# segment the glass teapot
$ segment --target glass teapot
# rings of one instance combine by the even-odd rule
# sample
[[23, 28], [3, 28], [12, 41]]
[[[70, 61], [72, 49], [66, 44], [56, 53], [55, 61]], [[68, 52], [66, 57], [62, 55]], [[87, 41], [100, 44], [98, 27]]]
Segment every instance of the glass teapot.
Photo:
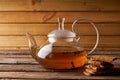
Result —
[[[48, 36], [48, 40], [42, 45], [39, 48], [39, 45], [38, 47], [34, 38], [31, 34], [27, 33], [26, 34], [27, 40], [28, 38], [30, 52], [33, 58], [37, 61], [43, 66], [46, 68], [57, 69], [68, 69], [77, 68], [82, 66], [86, 63], [87, 57], [87, 55], [92, 53], [96, 48], [98, 44], [99, 40], [99, 33], [97, 28], [94, 23], [90, 20], [81, 18], [77, 20], [74, 21], [72, 25], [72, 31], [66, 30], [64, 28], [64, 24], [65, 18], [62, 19], [62, 20], [58, 18], [58, 29], [56, 30], [54, 30], [47, 35]], [[88, 53], [87, 52], [84, 48], [80, 46], [79, 42], [80, 38], [79, 34], [76, 31], [74, 25], [78, 22], [80, 21], [86, 21], [88, 22], [95, 28], [97, 35], [96, 43], [93, 49]]]

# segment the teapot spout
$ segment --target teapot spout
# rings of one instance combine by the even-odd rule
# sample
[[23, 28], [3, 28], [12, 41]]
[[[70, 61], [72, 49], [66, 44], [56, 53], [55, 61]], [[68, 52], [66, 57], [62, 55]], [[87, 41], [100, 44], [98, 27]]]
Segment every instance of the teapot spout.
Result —
[[30, 33], [26, 33], [26, 37], [28, 41], [29, 45], [30, 54], [31, 54], [33, 58], [37, 59], [37, 55], [36, 55], [38, 52], [38, 47], [36, 42], [34, 38]]

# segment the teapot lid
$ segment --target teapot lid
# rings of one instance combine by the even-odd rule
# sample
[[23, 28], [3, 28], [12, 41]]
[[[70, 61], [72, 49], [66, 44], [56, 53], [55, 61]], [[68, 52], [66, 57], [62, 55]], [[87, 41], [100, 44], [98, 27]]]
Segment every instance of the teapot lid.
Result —
[[73, 41], [73, 39], [76, 35], [74, 32], [67, 30], [64, 29], [64, 22], [65, 18], [63, 18], [62, 22], [62, 26], [60, 23], [60, 19], [58, 17], [58, 24], [59, 22], [58, 30], [54, 30], [48, 34], [49, 41], [51, 42], [55, 42], [57, 40], [62, 40], [69, 41]]
[[55, 30], [53, 31], [48, 34], [48, 38], [49, 42], [55, 42], [59, 40], [64, 41], [70, 42], [73, 41], [74, 37], [76, 36], [75, 33], [72, 32], [67, 30]]
[[76, 36], [75, 33], [71, 32], [73, 31], [65, 30], [55, 30], [51, 32], [48, 34], [48, 37], [61, 38], [72, 38]]

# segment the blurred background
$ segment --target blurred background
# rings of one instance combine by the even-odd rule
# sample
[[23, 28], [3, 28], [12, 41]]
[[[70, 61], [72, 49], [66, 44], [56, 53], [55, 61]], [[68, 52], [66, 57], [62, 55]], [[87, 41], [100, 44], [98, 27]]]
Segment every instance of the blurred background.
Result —
[[[91, 20], [95, 23], [99, 30], [100, 34], [100, 41], [97, 50], [120, 50], [120, 4], [120, 0], [0, 0], [0, 50], [28, 50], [28, 43], [24, 33], [28, 32], [31, 33], [35, 38], [37, 42], [38, 46], [44, 43], [47, 39], [47, 34], [53, 30], [57, 29], [58, 24], [57, 19], [58, 17], [62, 18], [66, 18], [65, 23], [65, 29], [71, 30], [71, 26], [74, 20], [81, 18], [86, 18]], [[96, 34], [95, 31], [89, 23], [85, 22], [81, 22], [77, 24], [75, 24], [77, 32], [81, 35], [81, 37], [80, 44], [88, 50], [92, 48], [94, 46], [96, 38]]]

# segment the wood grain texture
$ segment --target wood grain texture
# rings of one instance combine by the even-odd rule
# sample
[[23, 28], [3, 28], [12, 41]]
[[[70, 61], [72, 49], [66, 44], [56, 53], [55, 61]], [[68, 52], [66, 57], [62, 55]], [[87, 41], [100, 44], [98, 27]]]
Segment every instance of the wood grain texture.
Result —
[[[64, 17], [66, 18], [65, 22], [67, 23], [71, 23], [75, 20], [81, 18], [87, 18], [91, 20], [93, 20], [93, 22], [105, 22], [103, 23], [107, 22], [105, 23], [109, 22], [107, 23], [113, 22], [117, 23], [120, 22], [120, 12], [0, 12], [0, 23], [47, 23], [45, 22], [53, 23], [57, 23], [57, 19], [58, 17], [62, 18]], [[53, 17], [50, 17], [51, 16]]]
[[59, 0], [61, 1], [53, 0], [0, 0], [0, 11], [119, 11], [120, 9], [120, 1], [118, 0], [104, 0], [106, 1], [102, 0]]
[[13, 10], [18, 11], [32, 11], [33, 9], [32, 8], [32, 4], [31, 0], [0, 0], [0, 11], [15, 11]]
[[35, 10], [50, 11], [118, 11], [120, 10], [119, 3], [120, 5], [120, 1], [118, 0], [114, 0], [114, 2], [111, 0], [107, 1], [109, 0], [103, 1], [105, 0], [59, 0], [61, 1], [53, 0], [48, 1], [50, 0], [39, 0], [41, 1], [37, 0], [39, 1], [36, 0], [36, 2], [34, 6], [36, 8], [34, 8]]
[[[12, 64], [7, 65], [3, 64], [5, 65], [0, 65], [0, 71], [9, 71], [14, 72], [12, 71], [19, 72], [40, 72], [45, 71], [43, 72], [48, 71], [55, 71], [53, 70], [48, 69], [48, 70], [42, 67], [42, 66], [38, 64], [32, 65], [33, 64], [29, 65], [31, 64], [24, 65], [26, 64], [17, 65], [17, 64], [12, 65]], [[14, 67], [13, 68], [13, 66], [14, 66]]]
[[[7, 47], [13, 49], [11, 48], [16, 49], [14, 48], [18, 49], [18, 50], [23, 48], [28, 49], [28, 44], [27, 40], [25, 36], [0, 36], [0, 48], [3, 49], [6, 47], [7, 49]], [[118, 36], [112, 36], [112, 38], [111, 40], [111, 36], [102, 36], [101, 35], [99, 44], [98, 48], [104, 49], [105, 48], [115, 48], [119, 49], [120, 48], [120, 44], [118, 42], [120, 41], [120, 37]], [[88, 48], [92, 47], [91, 48], [94, 46], [96, 38], [96, 36], [81, 36], [80, 44], [84, 47]], [[37, 43], [39, 46], [43, 44], [47, 39], [47, 37], [45, 36], [34, 36], [37, 42]]]
[[[38, 80], [45, 79], [87, 79], [85, 80], [94, 79], [102, 79], [100, 80], [109, 79], [120, 79], [119, 75], [107, 76], [95, 76], [90, 77], [86, 76], [82, 73], [84, 69], [83, 67], [77, 69], [65, 70], [61, 70], [47, 69], [43, 67], [41, 67], [43, 66], [39, 64], [31, 57], [29, 57], [30, 56], [29, 51], [0, 51], [0, 55], [3, 55], [3, 57], [0, 58], [0, 79], [20, 79], [25, 80], [40, 79]], [[107, 54], [111, 55], [118, 56], [120, 55], [119, 53], [120, 53], [119, 51], [105, 51], [101, 50], [103, 51], [94, 51], [96, 52], [92, 55], [109, 55]], [[119, 62], [120, 60], [119, 60], [115, 62], [116, 68], [117, 66], [120, 70], [120, 66]], [[10, 58], [6, 57], [4, 56], [10, 56], [8, 57]], [[23, 57], [25, 56], [29, 56], [27, 57]], [[90, 56], [92, 56], [91, 54]]]
[[[0, 77], [2, 78], [6, 78], [7, 76], [8, 79], [12, 78], [12, 79], [16, 78], [15, 79], [19, 78], [17, 79], [89, 79], [87, 80], [92, 79], [120, 79], [120, 78], [118, 75], [117, 77], [115, 76], [111, 77], [113, 76], [109, 77], [111, 76], [101, 77], [86, 77], [85, 75], [77, 73], [71, 72], [69, 72], [69, 76], [67, 72], [60, 72], [62, 73], [56, 72], [51, 72], [53, 73], [49, 72], [0, 72]], [[71, 76], [73, 77], [70, 77]]]
[[[59, 0], [61, 1], [53, 0], [0, 0], [0, 50], [2, 49], [6, 50], [10, 49], [19, 50], [24, 49], [28, 49], [28, 46], [27, 41], [25, 38], [25, 33], [28, 32], [36, 36], [37, 43], [40, 45], [43, 44], [46, 39], [45, 37], [41, 39], [42, 38], [39, 38], [40, 35], [45, 36], [50, 32], [55, 29], [57, 29], [57, 19], [58, 17], [62, 18], [64, 17], [66, 18], [65, 23], [66, 29], [71, 30], [71, 25], [73, 21], [79, 18], [87, 18], [94, 21], [97, 26], [99, 30], [100, 34], [100, 43], [98, 47], [99, 48], [104, 50], [109, 48], [110, 49], [120, 50], [119, 38], [120, 34], [120, 5], [120, 1], [118, 0], [70, 0]], [[94, 29], [88, 23], [84, 21], [76, 25], [76, 29], [81, 36], [85, 36], [86, 37], [81, 37], [81, 45], [83, 45], [83, 46], [91, 49], [93, 47], [95, 39], [95, 34], [96, 36]]]
[[[58, 24], [0, 24], [0, 36], [9, 36], [11, 35], [18, 36], [22, 35], [21, 36], [25, 35], [26, 32], [31, 33], [33, 35], [43, 35], [47, 36], [47, 34], [56, 29], [58, 29]], [[100, 24], [101, 23], [97, 24], [96, 25], [100, 33], [100, 35], [105, 36], [105, 35], [108, 36], [112, 35], [113, 37], [113, 35], [117, 36], [118, 35], [119, 37], [120, 33], [120, 24], [118, 23], [113, 23], [115, 24], [109, 23], [104, 23]], [[76, 30], [79, 34], [80, 35], [89, 35], [93, 36], [94, 35], [95, 37], [96, 33], [93, 27], [89, 24], [85, 24], [81, 23], [83, 24], [79, 23], [81, 24], [76, 24], [75, 26]], [[71, 31], [72, 29], [71, 28], [72, 24], [65, 24], [65, 29], [69, 30]]]

